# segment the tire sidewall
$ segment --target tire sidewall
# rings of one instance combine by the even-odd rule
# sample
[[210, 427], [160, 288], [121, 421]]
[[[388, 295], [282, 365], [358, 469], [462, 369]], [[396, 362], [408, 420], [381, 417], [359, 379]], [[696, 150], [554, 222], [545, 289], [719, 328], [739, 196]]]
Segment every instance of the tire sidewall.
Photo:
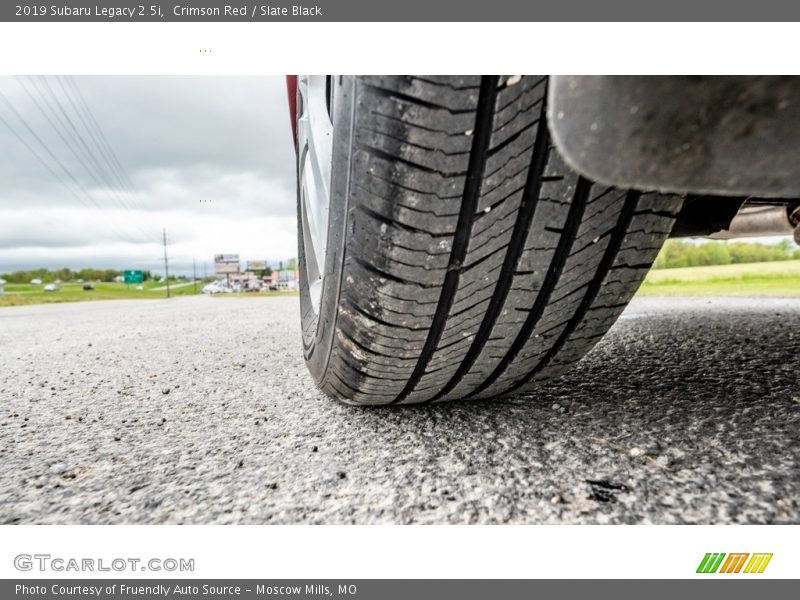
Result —
[[307, 365], [317, 384], [321, 385], [324, 379], [335, 335], [344, 256], [347, 221], [347, 200], [349, 193], [349, 176], [352, 151], [356, 77], [350, 76], [337, 76], [333, 106], [333, 141], [328, 230], [323, 284], [318, 315], [312, 309], [303, 239], [301, 186], [299, 182], [299, 159], [303, 150], [298, 148], [296, 165], [298, 176], [297, 199], [298, 231], [298, 257], [300, 284], [300, 303], [304, 353]]

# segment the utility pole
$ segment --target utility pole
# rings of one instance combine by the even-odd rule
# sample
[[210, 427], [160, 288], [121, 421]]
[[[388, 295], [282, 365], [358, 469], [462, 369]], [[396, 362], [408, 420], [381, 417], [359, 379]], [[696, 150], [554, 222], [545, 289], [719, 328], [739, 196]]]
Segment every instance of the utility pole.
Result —
[[196, 295], [197, 289], [196, 268], [196, 260], [193, 256], [193, 290]]
[[170, 298], [171, 294], [170, 293], [169, 274], [168, 267], [167, 244], [166, 229], [165, 231], [165, 227], [162, 231], [163, 244], [164, 250], [164, 257], [165, 275], [167, 298]]

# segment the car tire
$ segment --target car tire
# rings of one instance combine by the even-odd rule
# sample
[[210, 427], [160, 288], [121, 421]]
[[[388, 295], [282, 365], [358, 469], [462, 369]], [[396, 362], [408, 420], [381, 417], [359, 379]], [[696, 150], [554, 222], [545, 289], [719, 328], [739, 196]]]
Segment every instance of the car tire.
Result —
[[[570, 170], [551, 144], [545, 117], [547, 78], [543, 76], [391, 77], [337, 77], [328, 83], [332, 139], [324, 257], [317, 268], [310, 270], [308, 201], [304, 189], [304, 161], [298, 158], [300, 296], [304, 354], [311, 374], [324, 392], [349, 404], [390, 405], [462, 399], [483, 399], [531, 390], [538, 382], [555, 377], [586, 354], [613, 324], [636, 291], [670, 231], [682, 203], [681, 197], [621, 190], [594, 184]], [[302, 98], [298, 98], [298, 120], [309, 117]], [[299, 138], [298, 157], [303, 157], [308, 140]]]

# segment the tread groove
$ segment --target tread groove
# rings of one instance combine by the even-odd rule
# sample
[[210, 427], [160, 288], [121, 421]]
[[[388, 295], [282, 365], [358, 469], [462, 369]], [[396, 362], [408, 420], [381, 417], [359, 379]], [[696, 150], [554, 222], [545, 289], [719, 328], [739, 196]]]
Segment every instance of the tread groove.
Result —
[[524, 346], [548, 304], [550, 296], [555, 288], [567, 260], [569, 251], [577, 235], [582, 216], [588, 201], [592, 183], [579, 177], [565, 225], [565, 230], [559, 241], [553, 260], [532, 308], [527, 317], [519, 333], [515, 338], [509, 350], [487, 379], [466, 396], [467, 398], [477, 395], [492, 385], [505, 371]]
[[416, 97], [397, 90], [388, 89], [372, 83], [364, 82], [364, 86], [368, 88], [376, 95], [397, 100], [404, 102], [421, 106], [429, 109], [446, 111], [452, 115], [465, 114], [473, 111], [470, 109], [453, 109], [449, 107]]
[[392, 404], [401, 403], [413, 390], [423, 375], [427, 366], [435, 351], [441, 336], [458, 287], [461, 266], [467, 253], [470, 238], [472, 221], [478, 205], [491, 135], [499, 78], [495, 76], [486, 76], [481, 78], [481, 85], [475, 120], [473, 143], [464, 186], [464, 192], [446, 275], [434, 317], [420, 357], [407, 383], [398, 396], [393, 400]]
[[526, 238], [536, 210], [542, 185], [542, 174], [546, 166], [549, 135], [544, 119], [546, 103], [542, 101], [542, 112], [537, 131], [527, 179], [510, 242], [508, 246], [497, 284], [484, 317], [470, 347], [455, 373], [440, 391], [427, 402], [438, 400], [450, 393], [470, 370], [483, 349], [502, 310], [514, 279], [516, 266], [525, 248]]
[[597, 270], [578, 308], [563, 330], [554, 344], [548, 350], [540, 362], [526, 375], [501, 394], [507, 394], [526, 384], [549, 363], [560, 350], [585, 317], [602, 286], [602, 283], [613, 266], [619, 250], [627, 233], [641, 194], [630, 190], [625, 197], [625, 203], [613, 232], [612, 239], [606, 248]]
[[464, 176], [465, 172], [449, 172], [436, 169], [420, 163], [409, 160], [400, 156], [397, 156], [385, 151], [363, 143], [358, 143], [357, 147], [361, 150], [367, 153], [382, 159], [390, 163], [394, 162], [406, 165], [411, 168], [442, 177]]

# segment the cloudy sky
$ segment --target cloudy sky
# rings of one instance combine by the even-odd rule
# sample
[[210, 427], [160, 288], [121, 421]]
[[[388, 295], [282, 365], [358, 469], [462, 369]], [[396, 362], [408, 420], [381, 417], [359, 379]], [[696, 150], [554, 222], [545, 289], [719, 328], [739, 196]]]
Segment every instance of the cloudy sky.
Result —
[[285, 260], [296, 255], [294, 156], [283, 77], [115, 77], [0, 77], [0, 273], [31, 267], [68, 267], [161, 268], [161, 230], [167, 230], [172, 269], [185, 273], [191, 270], [192, 257], [211, 270], [214, 253], [239, 253], [242, 259]]

